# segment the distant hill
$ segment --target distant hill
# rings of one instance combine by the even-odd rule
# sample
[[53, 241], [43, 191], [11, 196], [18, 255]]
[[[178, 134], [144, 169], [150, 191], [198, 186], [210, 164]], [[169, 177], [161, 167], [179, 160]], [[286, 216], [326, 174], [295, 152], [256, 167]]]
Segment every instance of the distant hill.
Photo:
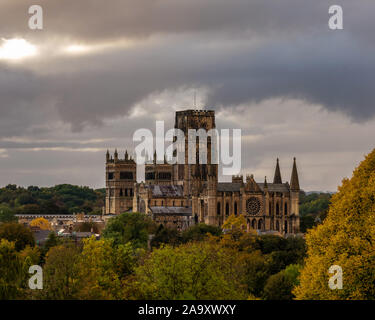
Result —
[[9, 209], [16, 214], [70, 214], [84, 212], [87, 214], [101, 214], [105, 196], [105, 189], [92, 189], [88, 187], [84, 187], [67, 184], [63, 184], [52, 187], [44, 187], [40, 188], [36, 186], [30, 186], [26, 188], [15, 185], [8, 185], [0, 189], [0, 206]]

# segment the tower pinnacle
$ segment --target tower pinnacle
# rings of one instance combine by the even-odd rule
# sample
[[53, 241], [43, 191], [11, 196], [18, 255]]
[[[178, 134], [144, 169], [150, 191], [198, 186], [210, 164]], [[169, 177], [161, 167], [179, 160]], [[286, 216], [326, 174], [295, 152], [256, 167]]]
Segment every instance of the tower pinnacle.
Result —
[[276, 184], [282, 184], [281, 173], [280, 174], [279, 158], [277, 158], [277, 162], [275, 172], [273, 183]]
[[296, 159], [294, 156], [293, 162], [293, 166], [290, 185], [290, 189], [293, 191], [298, 191], [300, 190], [298, 174], [297, 169], [296, 163]]

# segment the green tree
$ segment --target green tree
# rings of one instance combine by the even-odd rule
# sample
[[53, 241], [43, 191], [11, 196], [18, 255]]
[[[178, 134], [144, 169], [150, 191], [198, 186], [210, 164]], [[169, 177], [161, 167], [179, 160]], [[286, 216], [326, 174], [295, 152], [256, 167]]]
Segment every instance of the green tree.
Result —
[[174, 248], [168, 245], [154, 250], [144, 262], [135, 269], [135, 279], [134, 283], [136, 293], [135, 298], [146, 299], [245, 299], [247, 295], [246, 285], [244, 285], [245, 279], [245, 267], [243, 262], [239, 257], [238, 251], [224, 247], [215, 242], [209, 241], [205, 242], [193, 242], [179, 246]]
[[58, 245], [50, 248], [46, 256], [46, 261], [43, 268], [44, 284], [44, 288], [39, 294], [39, 298], [57, 300], [74, 299], [78, 291], [78, 277], [77, 262], [79, 258], [79, 249], [73, 245]]
[[33, 246], [35, 245], [35, 241], [32, 233], [30, 229], [21, 224], [17, 223], [4, 223], [0, 225], [0, 239], [8, 239], [6, 240], [15, 242], [15, 248], [18, 252], [19, 251], [23, 249], [28, 245]]
[[1, 204], [0, 207], [0, 223], [3, 222], [10, 222], [17, 221], [17, 219], [14, 214], [14, 210], [13, 210], [8, 206], [4, 204]]
[[263, 298], [267, 300], [291, 300], [294, 298], [294, 294], [292, 292], [293, 288], [299, 283], [298, 278], [301, 266], [297, 265], [289, 265], [287, 268], [281, 271], [276, 274], [272, 275], [268, 278], [263, 291]]
[[160, 225], [157, 230], [151, 242], [151, 246], [154, 247], [160, 247], [161, 244], [169, 244], [173, 246], [179, 245], [181, 242], [181, 236], [179, 231], [175, 229], [163, 227], [164, 226]]
[[88, 239], [83, 240], [83, 249], [77, 264], [78, 287], [77, 298], [85, 300], [88, 299], [100, 300], [111, 299], [119, 299], [121, 296], [121, 278], [118, 272], [118, 270], [122, 268], [118, 265], [118, 254], [113, 245], [113, 241], [105, 239], [97, 240], [93, 237]]
[[107, 225], [103, 232], [103, 237], [107, 239], [112, 239], [115, 245], [124, 244], [130, 242], [136, 247], [147, 247], [148, 237], [150, 232], [152, 232], [155, 228], [153, 221], [147, 215], [140, 213], [123, 213], [109, 220]]
[[201, 223], [193, 226], [185, 230], [182, 234], [182, 239], [184, 243], [186, 243], [190, 241], [200, 241], [204, 240], [207, 236], [207, 234], [210, 234], [214, 236], [220, 236], [222, 233], [221, 228], [214, 226]]
[[[300, 285], [295, 289], [295, 294], [298, 299], [375, 299], [375, 293], [375, 174], [375, 151], [374, 149], [354, 171], [351, 179], [344, 179], [336, 194], [332, 197], [332, 201], [326, 218], [322, 224], [311, 230], [306, 234], [307, 250], [308, 257], [305, 262], [305, 266], [301, 272]], [[331, 265], [339, 265], [343, 272], [343, 290], [331, 290], [328, 285], [330, 275], [328, 271]]]

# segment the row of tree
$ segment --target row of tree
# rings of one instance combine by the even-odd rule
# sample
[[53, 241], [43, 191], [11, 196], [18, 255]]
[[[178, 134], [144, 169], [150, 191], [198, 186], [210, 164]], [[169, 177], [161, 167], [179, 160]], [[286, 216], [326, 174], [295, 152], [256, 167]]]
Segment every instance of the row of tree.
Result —
[[[83, 187], [66, 184], [50, 187], [41, 188], [34, 186], [30, 186], [27, 188], [19, 187], [15, 185], [8, 185], [0, 189], [0, 222], [8, 219], [9, 213], [14, 214], [69, 214], [83, 212], [90, 214], [101, 214], [104, 203], [105, 189], [100, 189], [94, 190], [87, 187]], [[8, 217], [3, 217], [2, 211], [7, 213]]]
[[[242, 217], [229, 217], [226, 227], [232, 230], [224, 235], [219, 228], [205, 225], [197, 225], [181, 233], [162, 227], [158, 227], [145, 215], [137, 213], [126, 213], [110, 220], [101, 240], [87, 239], [78, 245], [68, 241], [61, 242], [52, 232], [44, 247], [35, 247], [30, 230], [17, 223], [1, 224], [0, 229], [0, 257], [1, 265], [9, 271], [0, 274], [0, 289], [3, 298], [16, 299], [165, 299], [293, 299], [292, 289], [297, 283], [297, 279], [305, 254], [305, 247], [303, 238], [293, 238], [287, 239], [275, 236], [258, 236], [244, 231], [245, 222]], [[43, 290], [31, 290], [27, 288], [28, 268], [31, 264], [38, 264], [43, 267], [44, 285]], [[151, 240], [150, 233], [155, 235]]]

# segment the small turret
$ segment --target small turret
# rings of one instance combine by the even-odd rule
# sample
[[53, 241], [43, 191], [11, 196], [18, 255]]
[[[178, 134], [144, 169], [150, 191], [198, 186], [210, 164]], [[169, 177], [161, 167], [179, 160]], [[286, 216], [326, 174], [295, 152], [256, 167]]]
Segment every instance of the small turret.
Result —
[[118, 154], [117, 149], [115, 149], [114, 158], [115, 161], [119, 160], [118, 159]]
[[128, 160], [129, 158], [127, 150], [125, 150], [125, 160]]
[[110, 156], [109, 151], [107, 148], [106, 157], [106, 158], [107, 163], [110, 159]]
[[268, 188], [267, 178], [265, 175], [264, 185], [264, 189], [267, 190]]

